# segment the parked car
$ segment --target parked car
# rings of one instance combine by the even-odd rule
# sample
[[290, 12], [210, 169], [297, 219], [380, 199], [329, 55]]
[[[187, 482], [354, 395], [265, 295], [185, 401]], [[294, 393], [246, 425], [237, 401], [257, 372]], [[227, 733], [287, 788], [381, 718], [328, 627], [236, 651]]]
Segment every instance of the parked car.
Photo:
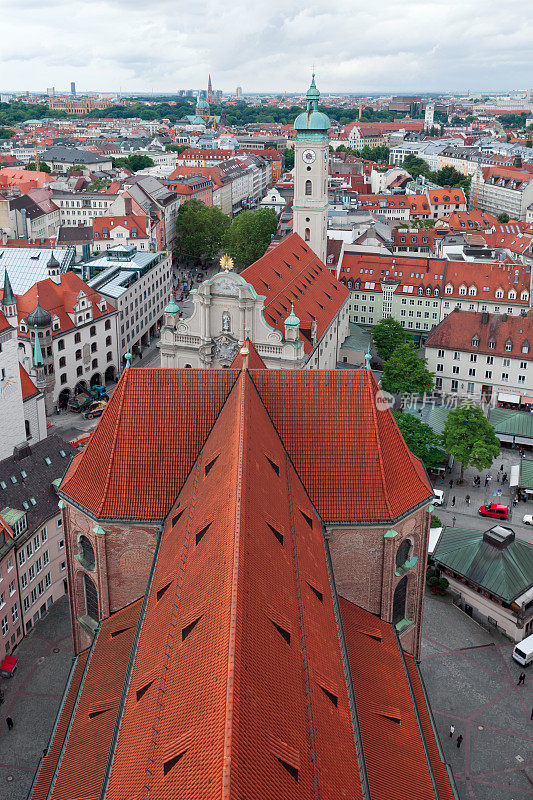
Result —
[[507, 519], [509, 512], [509, 508], [507, 505], [492, 503], [493, 504], [484, 505], [479, 508], [479, 514], [483, 516], [500, 519]]
[[434, 489], [433, 491], [435, 499], [434, 500], [434, 505], [437, 506], [442, 506], [444, 502], [444, 491], [441, 489]]
[[527, 525], [533, 525], [533, 515], [529, 514], [530, 515], [525, 515], [523, 518], [523, 523]]
[[107, 401], [102, 400], [94, 402], [89, 408], [82, 412], [82, 416], [86, 419], [91, 419], [95, 417], [99, 417], [105, 409], [107, 405]]

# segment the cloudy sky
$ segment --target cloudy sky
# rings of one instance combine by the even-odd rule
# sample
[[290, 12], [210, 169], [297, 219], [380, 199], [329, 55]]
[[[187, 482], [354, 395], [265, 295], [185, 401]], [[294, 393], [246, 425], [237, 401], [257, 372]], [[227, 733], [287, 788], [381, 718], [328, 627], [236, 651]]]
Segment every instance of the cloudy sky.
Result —
[[80, 91], [167, 91], [204, 86], [210, 71], [215, 88], [233, 92], [238, 84], [246, 91], [301, 91], [308, 83], [311, 66], [314, 62], [321, 91], [363, 91], [500, 90], [533, 86], [533, 17], [530, 0], [385, 0], [374, 3], [363, 0], [217, 0], [54, 0], [0, 0], [0, 90], [42, 90], [49, 85], [64, 90], [73, 79]]

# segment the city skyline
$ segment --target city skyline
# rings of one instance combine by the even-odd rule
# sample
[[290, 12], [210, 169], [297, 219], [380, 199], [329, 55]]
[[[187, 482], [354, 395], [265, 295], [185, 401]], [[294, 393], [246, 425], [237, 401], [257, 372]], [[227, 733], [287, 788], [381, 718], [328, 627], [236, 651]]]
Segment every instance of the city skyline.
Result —
[[504, 25], [494, 0], [460, 3], [456, 0], [424, 6], [409, 0], [401, 5], [389, 0], [380, 5], [379, 18], [367, 8], [355, 10], [346, 0], [333, 0], [326, 8], [321, 4], [259, 2], [252, 17], [240, 0], [228, 7], [216, 0], [200, 7], [176, 9], [170, 0], [155, 0], [146, 16], [146, 6], [135, 0], [101, 0], [95, 3], [82, 0], [73, 8], [63, 0], [52, 0], [45, 8], [31, 0], [22, 4], [9, 0], [0, 0], [3, 16], [2, 91], [36, 91], [52, 86], [66, 88], [74, 79], [78, 92], [173, 92], [178, 89], [203, 86], [211, 72], [214, 88], [233, 93], [239, 84], [245, 92], [298, 92], [306, 85], [314, 63], [322, 92], [378, 93], [403, 92], [434, 92], [444, 86], [450, 92], [513, 91], [533, 69], [533, 53], [530, 45], [533, 28], [524, 0], [508, 0]]

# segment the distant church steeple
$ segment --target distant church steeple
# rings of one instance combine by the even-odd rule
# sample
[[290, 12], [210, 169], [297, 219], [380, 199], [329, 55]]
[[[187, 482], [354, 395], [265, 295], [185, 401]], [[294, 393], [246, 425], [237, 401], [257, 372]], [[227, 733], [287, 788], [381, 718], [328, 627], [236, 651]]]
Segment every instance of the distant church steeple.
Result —
[[214, 102], [214, 98], [212, 86], [211, 75], [209, 74], [208, 82], [207, 95], [207, 101], [210, 105]]

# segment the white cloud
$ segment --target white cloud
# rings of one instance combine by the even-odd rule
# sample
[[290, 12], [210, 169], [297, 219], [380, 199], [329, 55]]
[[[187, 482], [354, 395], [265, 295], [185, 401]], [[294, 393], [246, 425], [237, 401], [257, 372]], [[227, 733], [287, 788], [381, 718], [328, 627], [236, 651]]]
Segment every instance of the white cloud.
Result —
[[313, 62], [321, 91], [406, 91], [516, 88], [533, 82], [533, 22], [529, 0], [443, 0], [382, 0], [374, 5], [358, 0], [330, 0], [323, 2], [296, 0], [208, 0], [192, 5], [169, 0], [55, 0], [0, 0], [0, 90], [41, 90], [50, 85], [63, 90], [74, 80], [80, 90], [166, 91], [203, 86], [210, 71], [215, 87], [228, 91], [241, 84], [245, 91], [300, 91], [306, 87]]

